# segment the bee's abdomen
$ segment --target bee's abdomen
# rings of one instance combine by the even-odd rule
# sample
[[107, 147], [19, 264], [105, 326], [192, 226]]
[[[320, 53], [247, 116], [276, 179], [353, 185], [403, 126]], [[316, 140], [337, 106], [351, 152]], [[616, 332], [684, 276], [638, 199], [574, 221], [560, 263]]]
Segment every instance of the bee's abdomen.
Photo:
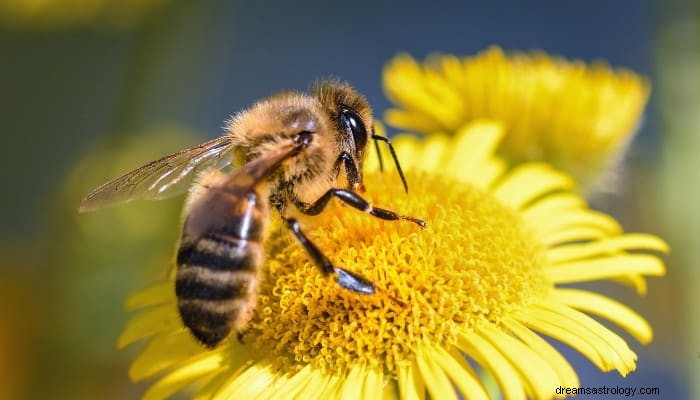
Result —
[[176, 292], [180, 314], [184, 323], [199, 341], [208, 347], [213, 347], [230, 334], [232, 329], [244, 328], [250, 318], [255, 301], [256, 286], [258, 281], [258, 271], [263, 259], [262, 245], [257, 242], [218, 233], [210, 233], [194, 241], [183, 243], [178, 251], [177, 259]]

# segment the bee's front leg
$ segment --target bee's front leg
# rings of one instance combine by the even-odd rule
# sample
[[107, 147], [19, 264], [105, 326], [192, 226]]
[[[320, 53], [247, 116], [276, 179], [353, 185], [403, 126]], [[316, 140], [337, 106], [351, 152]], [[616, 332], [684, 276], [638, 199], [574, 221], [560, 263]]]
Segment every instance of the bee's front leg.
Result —
[[317, 215], [325, 208], [329, 200], [334, 196], [349, 205], [357, 209], [368, 213], [378, 218], [386, 220], [407, 220], [416, 224], [425, 229], [426, 224], [424, 220], [408, 216], [401, 215], [393, 211], [373, 206], [359, 195], [352, 191], [344, 189], [330, 189], [315, 202], [313, 204], [309, 204], [297, 201], [294, 201], [295, 206], [303, 213], [309, 215]]

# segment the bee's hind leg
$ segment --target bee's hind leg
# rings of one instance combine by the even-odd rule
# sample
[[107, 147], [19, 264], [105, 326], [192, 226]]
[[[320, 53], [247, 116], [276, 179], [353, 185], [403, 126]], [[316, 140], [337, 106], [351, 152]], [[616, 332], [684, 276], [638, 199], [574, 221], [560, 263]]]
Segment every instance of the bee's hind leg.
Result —
[[336, 282], [343, 288], [362, 294], [375, 294], [375, 284], [369, 280], [357, 274], [333, 265], [330, 261], [320, 250], [316, 245], [307, 238], [301, 230], [297, 221], [293, 218], [284, 218], [286, 225], [292, 232], [297, 240], [309, 255], [314, 263], [321, 271], [325, 275], [335, 274], [336, 278]]

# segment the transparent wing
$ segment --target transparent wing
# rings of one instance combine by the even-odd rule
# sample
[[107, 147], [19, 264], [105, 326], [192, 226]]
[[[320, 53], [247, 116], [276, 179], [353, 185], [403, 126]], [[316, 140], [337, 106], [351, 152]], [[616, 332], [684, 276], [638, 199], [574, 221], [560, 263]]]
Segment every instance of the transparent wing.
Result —
[[106, 183], [89, 193], [81, 203], [78, 211], [85, 212], [129, 201], [138, 198], [157, 200], [177, 195], [187, 191], [198, 172], [210, 167], [224, 169], [232, 163], [232, 153], [235, 148], [229, 137], [224, 136], [201, 144], [169, 155], [154, 161]]
[[[252, 211], [246, 209], [251, 195], [255, 195], [254, 188], [263, 180], [269, 177], [286, 160], [294, 156], [307, 146], [310, 140], [303, 141], [291, 141], [280, 143], [274, 148], [268, 149], [258, 157], [222, 177], [217, 177], [206, 183], [207, 190], [191, 203], [188, 209], [183, 229], [183, 237], [198, 238], [215, 229], [220, 229], [222, 219], [222, 212], [226, 214], [231, 212], [247, 214]], [[231, 209], [231, 204], [245, 206], [237, 211]], [[223, 191], [226, 195], [228, 201], [222, 202], [220, 196]]]

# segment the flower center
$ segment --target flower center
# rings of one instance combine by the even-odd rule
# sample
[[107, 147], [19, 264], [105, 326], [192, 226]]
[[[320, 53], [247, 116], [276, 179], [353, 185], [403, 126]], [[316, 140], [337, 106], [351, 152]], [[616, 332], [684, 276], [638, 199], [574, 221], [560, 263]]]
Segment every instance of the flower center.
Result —
[[279, 362], [289, 367], [298, 362], [310, 363], [328, 372], [339, 372], [360, 361], [395, 373], [397, 365], [412, 361], [416, 346], [424, 342], [443, 346], [454, 341], [457, 326], [472, 326], [480, 320], [499, 322], [503, 315], [542, 295], [549, 287], [542, 275], [544, 253], [534, 235], [526, 229], [515, 211], [503, 205], [493, 196], [473, 187], [435, 176], [406, 174], [411, 186], [407, 196], [393, 174], [370, 173], [364, 180], [369, 191], [364, 196], [373, 204], [426, 220], [427, 228], [423, 230], [408, 221], [383, 221], [343, 205], [331, 204], [321, 215], [304, 221], [308, 235], [335, 265], [360, 274], [376, 283], [377, 289], [375, 295], [363, 295], [343, 289], [313, 266], [304, 250], [285, 233], [275, 228], [266, 245], [268, 254], [255, 316], [244, 340], [258, 347], [261, 354], [276, 355]]

